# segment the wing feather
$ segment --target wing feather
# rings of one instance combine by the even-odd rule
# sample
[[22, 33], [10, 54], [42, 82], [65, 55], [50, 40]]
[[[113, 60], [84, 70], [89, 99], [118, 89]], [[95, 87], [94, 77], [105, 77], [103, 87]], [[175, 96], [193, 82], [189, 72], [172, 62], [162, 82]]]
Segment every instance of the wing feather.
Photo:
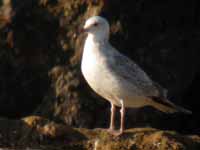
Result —
[[109, 62], [107, 64], [110, 66], [107, 68], [111, 68], [113, 69], [109, 70], [117, 76], [120, 76], [125, 81], [131, 83], [129, 84], [134, 84], [135, 87], [141, 91], [144, 95], [153, 96], [159, 96], [161, 92], [160, 93], [160, 89], [158, 89], [158, 86], [155, 86], [154, 83], [144, 71], [133, 61], [129, 58], [121, 54], [116, 50], [113, 47], [107, 54], [108, 56], [107, 57]]

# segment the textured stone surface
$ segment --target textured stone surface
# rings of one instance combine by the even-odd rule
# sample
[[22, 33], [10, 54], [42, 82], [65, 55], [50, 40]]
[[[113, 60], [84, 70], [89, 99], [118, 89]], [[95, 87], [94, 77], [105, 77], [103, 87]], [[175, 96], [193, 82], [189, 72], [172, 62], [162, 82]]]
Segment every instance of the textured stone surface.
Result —
[[130, 129], [126, 130], [124, 134], [118, 137], [115, 137], [109, 134], [105, 130], [99, 129], [93, 129], [93, 130], [82, 128], [72, 128], [66, 125], [51, 121], [45, 118], [38, 116], [30, 116], [24, 118], [20, 120], [10, 120], [3, 118], [0, 119], [0, 148], [11, 149], [31, 149], [54, 150], [60, 150], [64, 149], [73, 150], [131, 150], [183, 150], [199, 150], [200, 146], [200, 137], [196, 135], [182, 135], [176, 132], [172, 131], [167, 131], [159, 130], [151, 128], [140, 128]]

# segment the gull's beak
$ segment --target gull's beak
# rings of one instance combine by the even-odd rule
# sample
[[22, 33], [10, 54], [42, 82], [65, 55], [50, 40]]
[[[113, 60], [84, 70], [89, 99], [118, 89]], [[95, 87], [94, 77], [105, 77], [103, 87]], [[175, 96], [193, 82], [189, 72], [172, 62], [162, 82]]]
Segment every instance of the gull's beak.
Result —
[[78, 28], [78, 34], [80, 34], [84, 33], [84, 29], [82, 28]]
[[79, 27], [78, 33], [81, 34], [87, 32], [86, 30], [87, 30], [85, 26], [84, 26], [80, 28]]
[[80, 34], [85, 33], [87, 32], [87, 28], [86, 30], [83, 26], [83, 28], [80, 28], [79, 31]]
[[88, 33], [90, 26], [86, 25], [83, 26], [83, 27], [79, 29], [79, 30], [80, 35], [82, 33]]

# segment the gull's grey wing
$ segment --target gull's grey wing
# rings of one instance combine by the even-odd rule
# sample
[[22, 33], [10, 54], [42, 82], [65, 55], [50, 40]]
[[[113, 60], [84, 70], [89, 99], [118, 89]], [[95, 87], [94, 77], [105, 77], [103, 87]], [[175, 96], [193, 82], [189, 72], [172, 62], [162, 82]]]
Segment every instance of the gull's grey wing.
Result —
[[109, 47], [113, 50], [109, 50], [111, 54], [106, 53], [113, 59], [109, 59], [108, 61], [113, 61], [109, 63], [108, 63], [112, 69], [111, 71], [122, 78], [126, 81], [131, 83], [139, 89], [145, 93], [145, 95], [154, 96], [160, 96], [162, 89], [160, 88], [156, 85], [154, 83], [142, 69], [133, 61], [127, 57], [121, 54], [116, 50], [112, 47]]

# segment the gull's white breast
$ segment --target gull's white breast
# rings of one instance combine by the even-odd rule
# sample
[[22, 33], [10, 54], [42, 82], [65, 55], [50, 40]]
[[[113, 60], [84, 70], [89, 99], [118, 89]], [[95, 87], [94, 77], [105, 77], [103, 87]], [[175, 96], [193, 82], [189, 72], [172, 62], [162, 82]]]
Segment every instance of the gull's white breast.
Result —
[[86, 40], [83, 53], [82, 59], [81, 68], [83, 75], [90, 86], [94, 91], [106, 99], [110, 101], [112, 101], [116, 104], [119, 103], [119, 100], [116, 95], [116, 98], [114, 95], [113, 87], [110, 86], [116, 86], [115, 81], [115, 80], [110, 73], [105, 63], [106, 63], [106, 58], [101, 55], [99, 49], [100, 51], [102, 45], [98, 43], [93, 42], [93, 39], [88, 37]]

